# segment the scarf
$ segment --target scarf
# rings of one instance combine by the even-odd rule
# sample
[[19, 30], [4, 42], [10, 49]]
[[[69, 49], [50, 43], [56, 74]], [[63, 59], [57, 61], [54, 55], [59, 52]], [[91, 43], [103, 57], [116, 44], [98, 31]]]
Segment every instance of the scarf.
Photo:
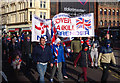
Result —
[[56, 46], [54, 50], [55, 56], [55, 64], [58, 69], [58, 58], [57, 60], [58, 52], [58, 47], [59, 49], [58, 45], [57, 48]]

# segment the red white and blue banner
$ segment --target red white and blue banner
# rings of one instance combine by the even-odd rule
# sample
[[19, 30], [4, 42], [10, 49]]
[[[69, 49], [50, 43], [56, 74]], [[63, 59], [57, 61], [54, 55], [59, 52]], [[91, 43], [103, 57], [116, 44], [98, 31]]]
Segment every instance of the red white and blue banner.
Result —
[[51, 42], [51, 41], [54, 42], [56, 37], [56, 35], [62, 37], [70, 37], [68, 38], [77, 37], [89, 37], [94, 36], [94, 14], [92, 13], [82, 15], [78, 17], [71, 18], [68, 14], [64, 13], [60, 13], [60, 14], [55, 15], [52, 20], [47, 20], [41, 19], [38, 17], [34, 15], [33, 14], [32, 21], [32, 30], [31, 28], [32, 34], [32, 42], [39, 42], [40, 37], [45, 37], [46, 39], [46, 41]]
[[57, 30], [58, 36], [65, 37], [89, 37], [94, 36], [94, 14], [92, 13], [82, 15], [78, 17], [70, 18], [70, 17], [69, 15], [64, 13], [60, 13], [60, 14], [54, 16], [52, 20], [54, 25]]
[[32, 21], [32, 42], [39, 42], [40, 38], [43, 37], [47, 40], [45, 41], [51, 41], [51, 20], [47, 20], [41, 19], [38, 17], [34, 15], [33, 14]]

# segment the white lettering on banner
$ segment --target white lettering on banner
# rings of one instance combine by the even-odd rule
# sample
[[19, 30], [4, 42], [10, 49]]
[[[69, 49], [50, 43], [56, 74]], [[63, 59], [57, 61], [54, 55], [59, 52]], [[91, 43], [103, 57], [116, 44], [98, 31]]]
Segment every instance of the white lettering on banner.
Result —
[[58, 30], [66, 30], [64, 31], [69, 30], [71, 30], [69, 31], [74, 30], [74, 25], [57, 25], [56, 28]]
[[55, 24], [62, 23], [71, 23], [71, 19], [69, 18], [58, 18], [55, 20]]
[[74, 35], [72, 36], [76, 35], [80, 36], [85, 35], [89, 35], [89, 31], [73, 31], [75, 32], [67, 31], [58, 31], [58, 35], [61, 36], [68, 37], [66, 36]]

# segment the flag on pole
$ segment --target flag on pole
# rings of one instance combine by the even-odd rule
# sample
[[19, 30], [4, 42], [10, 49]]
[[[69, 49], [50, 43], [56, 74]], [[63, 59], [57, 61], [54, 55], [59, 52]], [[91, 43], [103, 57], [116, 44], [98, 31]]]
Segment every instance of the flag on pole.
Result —
[[107, 34], [109, 34], [109, 30], [110, 26], [108, 26]]
[[51, 44], [55, 44], [56, 37], [57, 33], [57, 31], [52, 21], [51, 35]]

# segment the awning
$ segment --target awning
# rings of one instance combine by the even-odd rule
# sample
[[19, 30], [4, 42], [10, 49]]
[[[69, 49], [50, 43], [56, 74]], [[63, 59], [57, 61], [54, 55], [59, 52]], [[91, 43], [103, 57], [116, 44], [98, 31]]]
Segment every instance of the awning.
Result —
[[9, 29], [9, 32], [18, 32], [19, 30], [19, 28], [14, 28], [16, 29]]
[[27, 28], [22, 28], [22, 32], [31, 32], [31, 27], [25, 27]]

